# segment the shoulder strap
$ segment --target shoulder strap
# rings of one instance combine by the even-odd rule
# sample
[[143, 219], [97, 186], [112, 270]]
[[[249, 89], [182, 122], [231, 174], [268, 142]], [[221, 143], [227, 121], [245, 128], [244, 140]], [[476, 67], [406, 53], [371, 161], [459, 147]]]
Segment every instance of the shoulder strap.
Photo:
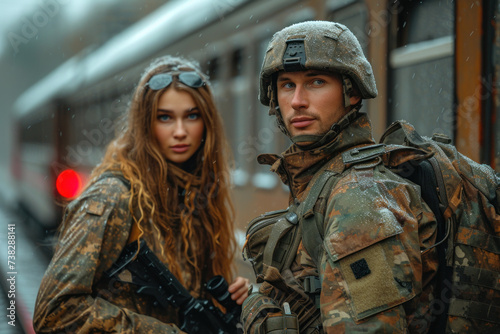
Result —
[[302, 232], [303, 245], [317, 266], [320, 260], [321, 253], [324, 237], [323, 225], [324, 216], [314, 212], [314, 207], [320, 195], [324, 189], [330, 189], [335, 186], [339, 179], [335, 177], [340, 174], [336, 172], [328, 170], [322, 172], [313, 186], [303, 205], [302, 218], [300, 221]]
[[[289, 268], [294, 259], [299, 245], [303, 239], [302, 235], [303, 231], [301, 222], [305, 216], [309, 217], [313, 212], [314, 206], [326, 182], [331, 176], [339, 174], [343, 170], [344, 166], [341, 156], [337, 156], [328, 162], [316, 173], [308, 184], [304, 192], [305, 196], [305, 200], [303, 203], [297, 202], [290, 206], [290, 212], [284, 217], [278, 220], [272, 229], [263, 254], [263, 263], [268, 266], [272, 266], [276, 268], [281, 272], [284, 268]], [[323, 238], [320, 233], [319, 238]]]
[[[286, 216], [280, 218], [274, 225], [271, 231], [263, 253], [263, 263], [268, 266], [272, 266], [277, 268], [281, 271], [292, 263], [287, 263], [289, 258], [286, 254], [294, 253], [290, 251], [299, 246], [294, 242], [301, 239], [296, 236], [301, 232], [295, 228], [298, 222], [298, 215], [292, 210], [285, 215]], [[288, 208], [295, 208], [295, 204]]]

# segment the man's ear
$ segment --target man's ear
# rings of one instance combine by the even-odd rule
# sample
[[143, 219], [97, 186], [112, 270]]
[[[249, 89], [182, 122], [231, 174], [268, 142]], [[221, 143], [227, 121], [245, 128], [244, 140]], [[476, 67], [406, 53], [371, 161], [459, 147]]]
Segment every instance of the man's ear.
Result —
[[351, 106], [357, 104], [361, 99], [361, 97], [359, 96], [352, 96], [348, 99], [350, 99], [350, 104]]

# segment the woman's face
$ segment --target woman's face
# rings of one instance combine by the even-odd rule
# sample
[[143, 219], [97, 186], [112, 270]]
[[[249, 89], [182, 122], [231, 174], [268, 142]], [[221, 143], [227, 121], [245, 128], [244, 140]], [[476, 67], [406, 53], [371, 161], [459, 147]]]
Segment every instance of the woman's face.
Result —
[[158, 107], [156, 119], [154, 120], [153, 131], [158, 142], [162, 153], [167, 160], [179, 165], [187, 161], [198, 149], [202, 142], [204, 134], [204, 122], [201, 116], [200, 111], [193, 98], [188, 92], [177, 90], [171, 86], [161, 96], [158, 102]]

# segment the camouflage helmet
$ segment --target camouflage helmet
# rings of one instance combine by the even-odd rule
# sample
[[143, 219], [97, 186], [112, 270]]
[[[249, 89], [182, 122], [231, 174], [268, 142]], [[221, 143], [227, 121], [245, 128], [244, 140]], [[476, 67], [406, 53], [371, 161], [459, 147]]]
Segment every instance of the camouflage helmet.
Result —
[[351, 31], [343, 25], [338, 23], [325, 21], [308, 21], [289, 26], [275, 33], [267, 48], [260, 74], [260, 89], [259, 98], [262, 104], [269, 106], [272, 89], [273, 75], [280, 71], [296, 71], [314, 69], [335, 72], [345, 75], [355, 81], [363, 99], [373, 98], [377, 96], [376, 85], [371, 65], [367, 60], [357, 39]]

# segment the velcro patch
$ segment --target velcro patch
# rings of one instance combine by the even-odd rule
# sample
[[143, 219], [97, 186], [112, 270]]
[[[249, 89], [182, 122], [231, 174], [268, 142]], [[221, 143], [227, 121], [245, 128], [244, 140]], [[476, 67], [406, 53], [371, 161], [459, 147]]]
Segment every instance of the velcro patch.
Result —
[[[388, 238], [383, 242], [379, 242], [373, 245], [348, 256], [338, 261], [342, 275], [348, 288], [347, 292], [350, 298], [356, 321], [360, 320], [392, 307], [412, 298], [415, 292], [410, 292], [406, 289], [399, 289], [400, 285], [395, 281], [394, 277], [395, 273], [403, 273], [404, 268], [400, 265], [395, 263], [393, 255], [394, 246], [403, 247], [397, 238]], [[411, 281], [411, 271], [408, 276], [403, 275], [402, 281]], [[409, 261], [405, 254], [402, 254], [405, 263]], [[370, 274], [367, 273], [369, 268]]]
[[101, 216], [103, 214], [105, 207], [104, 203], [91, 199], [87, 201], [86, 208], [86, 212], [90, 214]]
[[359, 279], [366, 276], [371, 273], [371, 271], [368, 265], [368, 264], [364, 258], [350, 264], [350, 266], [356, 279]]

